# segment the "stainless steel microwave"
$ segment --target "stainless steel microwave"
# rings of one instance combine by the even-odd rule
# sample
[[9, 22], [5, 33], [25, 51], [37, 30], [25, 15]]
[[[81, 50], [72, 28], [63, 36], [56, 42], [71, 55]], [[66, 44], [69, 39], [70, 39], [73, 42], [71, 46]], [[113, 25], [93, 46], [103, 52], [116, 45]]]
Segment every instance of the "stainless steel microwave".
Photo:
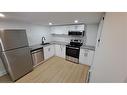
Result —
[[86, 31], [68, 31], [68, 35], [73, 36], [84, 36], [85, 32]]

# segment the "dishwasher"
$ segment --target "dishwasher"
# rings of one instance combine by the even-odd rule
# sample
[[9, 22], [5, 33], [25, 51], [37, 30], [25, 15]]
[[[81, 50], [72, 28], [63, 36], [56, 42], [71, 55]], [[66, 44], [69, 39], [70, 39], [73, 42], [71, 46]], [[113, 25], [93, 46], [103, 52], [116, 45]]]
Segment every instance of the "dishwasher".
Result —
[[44, 57], [43, 48], [39, 49], [38, 49], [31, 51], [32, 55], [33, 63], [34, 67], [38, 65], [42, 62], [44, 61]]

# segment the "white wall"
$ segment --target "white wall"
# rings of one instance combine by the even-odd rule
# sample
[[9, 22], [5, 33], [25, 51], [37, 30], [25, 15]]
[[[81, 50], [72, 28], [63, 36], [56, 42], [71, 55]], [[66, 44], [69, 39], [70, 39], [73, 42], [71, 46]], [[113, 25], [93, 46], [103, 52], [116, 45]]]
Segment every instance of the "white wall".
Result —
[[96, 48], [95, 56], [93, 64], [93, 70], [90, 78], [90, 82], [123, 82], [127, 82], [127, 13], [106, 13], [106, 17], [105, 18], [103, 27], [102, 31], [101, 42], [98, 48]]
[[45, 42], [50, 42], [51, 41], [50, 38], [50, 33], [49, 29], [50, 31], [49, 27], [44, 26], [32, 25], [28, 28], [30, 28], [30, 31], [27, 31], [27, 34], [28, 40], [30, 47], [32, 45], [41, 44], [42, 39], [41, 41], [41, 39], [43, 35], [46, 39]]
[[13, 21], [9, 22], [0, 22], [0, 28], [7, 29], [7, 28], [10, 29], [15, 29], [13, 28], [18, 29], [26, 29], [27, 37], [28, 37], [28, 41], [30, 46], [33, 45], [42, 43], [41, 42], [41, 37], [44, 36], [46, 37], [46, 40], [47, 42], [50, 41], [49, 28], [48, 26], [44, 26], [36, 25], [29, 24], [17, 22], [11, 22]]
[[[14, 22], [10, 21], [12, 22], [0, 22], [0, 29], [26, 29], [27, 37], [28, 37], [28, 41], [30, 46], [33, 45], [42, 43], [41, 42], [41, 37], [44, 36], [46, 37], [46, 40], [47, 42], [50, 41], [49, 28], [49, 27], [37, 25], [27, 24], [26, 23]], [[5, 70], [2, 62], [0, 58], [0, 76], [6, 73], [6, 71]]]
[[87, 45], [95, 46], [96, 45], [96, 41], [98, 28], [99, 25], [97, 24], [91, 24], [87, 25], [87, 30], [86, 34], [87, 36], [87, 40], [86, 45]]

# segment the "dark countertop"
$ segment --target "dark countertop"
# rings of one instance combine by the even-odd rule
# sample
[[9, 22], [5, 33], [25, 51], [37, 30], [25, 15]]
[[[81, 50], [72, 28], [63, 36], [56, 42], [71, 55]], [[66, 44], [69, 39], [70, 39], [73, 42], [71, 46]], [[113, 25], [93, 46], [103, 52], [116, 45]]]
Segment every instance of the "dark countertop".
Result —
[[57, 41], [53, 41], [49, 43], [61, 45], [66, 45], [70, 43], [64, 42]]
[[[31, 46], [30, 45], [30, 49], [31, 51], [43, 48], [44, 47], [54, 44], [62, 45], [66, 45], [70, 43], [57, 41], [53, 41], [48, 43], [51, 43], [49, 44], [43, 45], [39, 44]], [[80, 47], [82, 48], [80, 49], [87, 49], [95, 51], [95, 47], [94, 46], [84, 45]]]
[[62, 45], [66, 45], [70, 43], [65, 42], [53, 41], [48, 43], [51, 43], [49, 44], [44, 45], [38, 44], [30, 46], [30, 49], [31, 51], [43, 48], [44, 47], [54, 44]]
[[43, 47], [51, 45], [51, 44], [42, 45], [40, 44], [35, 44], [37, 45], [30, 46], [30, 49], [31, 51], [43, 48]]
[[83, 45], [79, 48], [83, 49], [87, 49], [90, 50], [95, 51], [95, 46]]

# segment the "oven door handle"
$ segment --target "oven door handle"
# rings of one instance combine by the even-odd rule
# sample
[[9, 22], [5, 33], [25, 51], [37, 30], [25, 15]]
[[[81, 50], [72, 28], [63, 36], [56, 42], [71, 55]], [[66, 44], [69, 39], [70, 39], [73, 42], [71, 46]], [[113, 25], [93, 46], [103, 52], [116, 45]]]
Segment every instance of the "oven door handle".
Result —
[[66, 48], [78, 49], [80, 48], [71, 47], [68, 47]]

